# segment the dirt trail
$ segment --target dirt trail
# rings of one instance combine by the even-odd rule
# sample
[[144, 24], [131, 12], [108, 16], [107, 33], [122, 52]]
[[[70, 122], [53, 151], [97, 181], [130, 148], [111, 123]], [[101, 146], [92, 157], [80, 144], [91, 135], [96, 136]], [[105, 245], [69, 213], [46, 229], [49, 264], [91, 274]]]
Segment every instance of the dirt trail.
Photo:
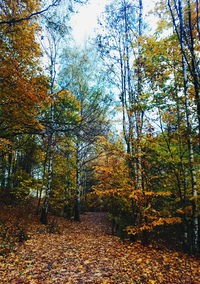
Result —
[[185, 284], [200, 283], [200, 261], [186, 255], [166, 250], [159, 250], [152, 247], [144, 247], [139, 243], [130, 244], [124, 243], [117, 238], [111, 235], [108, 222], [104, 213], [87, 213], [81, 216], [81, 222], [77, 223], [59, 219], [59, 224], [64, 229], [61, 234], [51, 234], [40, 231], [35, 232], [30, 238], [14, 252], [10, 254], [5, 258], [1, 258], [0, 267], [0, 283], [71, 283], [77, 283], [81, 284], [88, 283], [142, 283], [155, 284], [160, 283], [165, 284], [174, 284], [178, 283]]

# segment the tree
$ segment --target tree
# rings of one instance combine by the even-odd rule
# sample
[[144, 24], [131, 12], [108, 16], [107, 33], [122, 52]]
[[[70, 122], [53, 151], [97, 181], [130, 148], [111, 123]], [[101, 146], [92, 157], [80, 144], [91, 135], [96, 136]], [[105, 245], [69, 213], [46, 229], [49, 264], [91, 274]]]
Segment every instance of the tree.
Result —
[[199, 5], [198, 1], [189, 1], [191, 0], [183, 1], [169, 1], [167, 2], [174, 28], [178, 39], [183, 59], [185, 71], [182, 73], [186, 72], [186, 68], [187, 69], [191, 77], [192, 82], [194, 87], [194, 94], [196, 107], [197, 111], [198, 129], [200, 134], [200, 99], [199, 95], [200, 89], [200, 75], [198, 54], [199, 42], [200, 38], [199, 37]]
[[[178, 198], [180, 198], [180, 203], [183, 209], [195, 201], [189, 201], [193, 194], [196, 201], [197, 191], [197, 185], [196, 178], [197, 174], [195, 169], [197, 161], [194, 154], [194, 149], [196, 149], [196, 121], [193, 117], [196, 102], [192, 93], [194, 93], [194, 88], [192, 80], [190, 80], [190, 73], [184, 56], [180, 51], [186, 47], [183, 39], [184, 29], [180, 27], [178, 36], [171, 30], [169, 35], [169, 30], [172, 26], [169, 17], [167, 21], [159, 24], [159, 29], [156, 34], [155, 38], [148, 38], [145, 44], [143, 41], [143, 49], [145, 56], [144, 65], [145, 75], [149, 78], [154, 96], [152, 103], [156, 105], [160, 122], [160, 126], [166, 145], [167, 151], [170, 155], [169, 160], [173, 161], [173, 165], [169, 166], [174, 175]], [[191, 225], [186, 220], [189, 218], [183, 215], [184, 231], [184, 242], [191, 247], [194, 246], [196, 251], [198, 240], [197, 236], [198, 220], [196, 207], [197, 203], [192, 205], [193, 209], [193, 216], [190, 221], [193, 219], [193, 226], [194, 233], [190, 241], [188, 237]], [[179, 16], [181, 26], [183, 25], [183, 11], [180, 5]], [[168, 35], [162, 38], [162, 31], [168, 28]], [[163, 14], [163, 5], [160, 10]], [[181, 45], [179, 43], [182, 38]]]
[[[26, 4], [24, 3], [20, 4], [22, 5], [21, 7], [27, 12], [23, 15], [17, 15], [10, 14], [10, 16], [9, 17], [5, 19], [1, 19], [0, 24], [1, 25], [9, 25], [9, 26], [23, 21], [27, 21], [33, 19], [33, 18], [44, 14], [53, 8], [57, 7], [58, 6], [62, 3], [62, 0], [52, 0], [50, 4], [49, 1], [46, 6], [47, 7], [42, 8], [42, 4], [43, 5], [47, 4], [45, 3], [46, 1], [37, 0], [36, 3], [40, 4], [40, 6], [37, 6], [37, 5], [32, 8], [34, 8], [33, 10], [27, 9]], [[1, 4], [1, 7], [2, 11], [6, 9], [8, 7], [6, 6], [8, 1], [4, 2], [6, 3]], [[74, 0], [75, 3], [85, 3], [88, 1]], [[15, 0], [13, 2], [14, 6], [15, 4]], [[69, 5], [71, 11], [71, 5]], [[72, 1], [68, 1], [69, 3]], [[12, 5], [12, 1], [10, 4]]]
[[[95, 173], [96, 183], [93, 187], [94, 193], [101, 198], [103, 198], [107, 208], [111, 216], [114, 231], [122, 236], [126, 235], [125, 231], [130, 235], [136, 235], [141, 237], [144, 243], [148, 241], [147, 233], [153, 231], [158, 227], [166, 224], [171, 225], [179, 223], [181, 219], [177, 217], [170, 217], [171, 212], [164, 211], [165, 201], [171, 194], [163, 188], [163, 192], [159, 186], [152, 189], [153, 184], [152, 180], [157, 178], [150, 175], [150, 180], [146, 182], [145, 191], [134, 187], [134, 181], [130, 173], [130, 168], [127, 162], [127, 154], [124, 152], [123, 145], [120, 140], [113, 143], [109, 142], [103, 136], [99, 140], [100, 145], [104, 150], [103, 154], [96, 160], [94, 165]], [[146, 156], [146, 167], [152, 167], [148, 163], [148, 159]], [[148, 146], [146, 142], [146, 152]]]
[[[18, 163], [18, 159], [15, 160], [16, 150], [15, 146], [19, 145], [18, 140], [22, 142], [18, 135], [31, 134], [35, 134], [40, 136], [36, 138], [38, 144], [42, 144], [47, 145], [43, 168], [43, 177], [44, 179], [43, 188], [46, 184], [46, 191], [45, 208], [44, 212], [48, 211], [48, 197], [52, 189], [53, 161], [53, 156], [56, 151], [57, 137], [71, 131], [75, 127], [77, 118], [75, 112], [79, 105], [69, 91], [61, 90], [56, 90], [55, 86], [56, 80], [56, 68], [58, 52], [58, 43], [63, 37], [65, 28], [64, 21], [60, 22], [60, 18], [56, 15], [56, 10], [52, 8], [62, 1], [54, 1], [45, 8], [41, 10], [41, 1], [29, 1], [25, 3], [22, 1], [7, 1], [0, 6], [0, 13], [2, 21], [0, 27], [2, 33], [1, 42], [1, 60], [3, 64], [1, 70], [1, 85], [0, 89], [1, 95], [0, 115], [1, 121], [1, 132], [2, 166], [2, 184], [9, 186], [9, 181], [13, 176], [16, 169], [14, 162]], [[49, 66], [49, 79], [44, 75], [45, 71], [41, 69], [41, 55], [46, 51], [50, 62]], [[46, 21], [46, 25], [45, 38], [48, 31], [50, 48], [41, 49], [38, 40], [39, 37], [44, 38], [42, 28], [44, 32], [44, 21]], [[36, 15], [41, 14], [48, 10], [43, 18], [45, 19], [38, 24]], [[31, 154], [27, 148], [27, 153], [21, 152], [24, 155], [31, 159]], [[47, 212], [43, 220], [47, 222]], [[26, 163], [25, 159], [21, 159], [22, 163]], [[8, 162], [4, 163], [8, 156]], [[66, 13], [70, 13], [67, 8]], [[65, 14], [65, 19], [69, 17]]]
[[[189, 111], [188, 106], [188, 77], [187, 68], [189, 71], [193, 82], [195, 94], [195, 103], [197, 107], [197, 116], [199, 127], [199, 134], [200, 132], [200, 100], [199, 96], [200, 84], [200, 76], [198, 64], [198, 61], [195, 50], [195, 39], [194, 35], [193, 30], [196, 26], [196, 18], [193, 24], [192, 22], [192, 18], [191, 1], [188, 0], [186, 6], [186, 12], [184, 16], [183, 11], [183, 7], [181, 1], [178, 1], [176, 8], [176, 12], [178, 8], [178, 27], [175, 20], [174, 13], [170, 1], [168, 1], [168, 5], [173, 20], [173, 24], [179, 41], [180, 47], [182, 54], [182, 69], [184, 90], [185, 106], [185, 112], [187, 124], [188, 144], [189, 155], [190, 171], [192, 191], [194, 198], [198, 197], [197, 196], [197, 191], [196, 172], [194, 168], [194, 157], [192, 140], [191, 135], [191, 128]], [[197, 205], [195, 201], [193, 203], [193, 242], [194, 250], [198, 250], [198, 222]], [[188, 22], [184, 24], [184, 18]], [[185, 54], [189, 52], [189, 56]], [[198, 43], [198, 37], [197, 40]]]
[[[0, 90], [0, 128], [1, 134], [0, 138], [1, 172], [1, 183], [2, 187], [13, 190], [14, 185], [14, 177], [19, 186], [17, 175], [16, 177], [17, 168], [24, 172], [27, 179], [32, 179], [31, 171], [32, 163], [29, 168], [25, 166], [27, 158], [22, 149], [22, 142], [26, 146], [26, 140], [30, 139], [29, 135], [20, 138], [24, 134], [36, 134], [42, 132], [43, 126], [38, 119], [38, 115], [40, 111], [48, 102], [49, 98], [47, 92], [47, 79], [44, 75], [39, 65], [40, 47], [36, 38], [40, 29], [35, 19], [28, 22], [21, 22], [13, 24], [8, 29], [4, 25], [0, 25], [1, 38], [0, 39], [0, 59], [1, 63], [0, 74], [1, 79]], [[0, 15], [1, 19], [7, 19], [12, 16], [24, 16], [26, 9], [30, 11], [36, 9], [39, 5], [37, 1], [30, 1], [25, 4], [21, 3], [16, 4], [16, 1], [5, 1], [0, 8]], [[18, 166], [20, 156], [24, 163], [24, 167]], [[33, 159], [30, 154], [30, 161]], [[27, 153], [30, 153], [27, 147]]]
[[141, 150], [140, 143], [142, 136], [142, 132], [144, 125], [144, 112], [147, 104], [146, 100], [145, 91], [142, 73], [143, 68], [142, 64], [141, 40], [142, 38], [144, 25], [143, 20], [143, 5], [142, 1], [136, 1], [133, 3], [129, 1], [121, 1], [118, 3], [112, 3], [106, 7], [104, 24], [105, 28], [103, 33], [98, 35], [97, 40], [99, 50], [105, 62], [108, 63], [109, 69], [114, 75], [115, 84], [119, 89], [119, 97], [121, 102], [122, 114], [122, 121], [124, 138], [127, 146], [127, 153], [129, 153], [136, 158], [129, 162], [132, 169], [132, 173], [135, 180], [135, 187], [142, 189], [142, 175]]
[[[40, 219], [42, 223], [47, 224], [48, 220], [47, 220], [50, 196], [52, 191], [53, 171], [53, 156], [54, 150], [56, 146], [56, 132], [58, 125], [55, 120], [56, 111], [55, 100], [60, 97], [56, 90], [56, 70], [58, 62], [57, 63], [57, 58], [59, 55], [59, 48], [63, 36], [63, 39], [66, 35], [65, 15], [59, 16], [57, 11], [52, 11], [54, 12], [48, 14], [44, 21], [43, 26], [45, 36], [42, 36], [42, 39], [45, 39], [45, 47], [43, 44], [43, 49], [45, 53], [48, 62], [47, 70], [48, 68], [50, 82], [49, 91], [52, 98], [51, 102], [44, 120], [47, 120], [43, 123], [46, 125], [45, 134], [47, 142], [46, 141], [47, 148], [46, 153], [46, 157], [44, 163], [44, 169], [43, 176], [47, 179], [45, 196], [41, 212], [41, 216]], [[63, 91], [64, 96], [67, 95]], [[58, 120], [57, 123], [61, 123]], [[63, 20], [61, 24], [61, 19]]]
[[[36, 118], [39, 108], [48, 100], [47, 91], [47, 82], [45, 77], [40, 70], [38, 61], [40, 54], [40, 48], [35, 36], [39, 32], [39, 27], [35, 20], [31, 20], [31, 23], [23, 22], [13, 25], [12, 31], [6, 31], [1, 25], [1, 31], [2, 35], [0, 40], [1, 56], [1, 83], [0, 90], [1, 96], [0, 113], [1, 119], [1, 137], [6, 139], [14, 134], [22, 132], [25, 129], [29, 131], [36, 129], [40, 129], [43, 128]], [[25, 9], [22, 4], [15, 5], [15, 2], [4, 2], [5, 9], [0, 11], [2, 18], [7, 18], [10, 14], [15, 15], [22, 15], [25, 13]], [[25, 7], [28, 9], [34, 9], [36, 2], [30, 1], [28, 6]]]
[[103, 91], [98, 87], [99, 79], [95, 80], [95, 69], [91, 59], [89, 51], [81, 51], [73, 49], [66, 49], [62, 56], [62, 64], [60, 74], [60, 82], [61, 88], [65, 88], [70, 89], [75, 96], [79, 103], [80, 107], [79, 113], [80, 119], [78, 126], [73, 133], [74, 135], [74, 143], [76, 150], [76, 190], [75, 211], [75, 220], [79, 221], [80, 217], [80, 198], [83, 191], [83, 182], [87, 163], [95, 158], [95, 154], [94, 149], [97, 136], [106, 135], [108, 128], [108, 122], [105, 117], [109, 101]]

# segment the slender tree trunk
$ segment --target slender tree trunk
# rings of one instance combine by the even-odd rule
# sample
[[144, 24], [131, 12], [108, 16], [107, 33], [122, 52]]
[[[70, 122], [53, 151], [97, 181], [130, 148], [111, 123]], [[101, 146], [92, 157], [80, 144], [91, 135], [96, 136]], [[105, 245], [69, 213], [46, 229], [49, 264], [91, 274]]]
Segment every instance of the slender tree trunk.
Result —
[[[50, 196], [52, 189], [53, 168], [53, 153], [55, 140], [54, 142], [54, 136], [52, 132], [47, 131], [48, 141], [48, 147], [46, 155], [47, 155], [47, 183], [45, 196], [41, 211], [41, 215], [40, 219], [41, 223], [46, 224], [48, 223], [48, 219], [49, 203]], [[52, 119], [53, 117], [53, 107], [52, 109]]]
[[13, 173], [15, 169], [14, 168], [14, 157], [12, 153], [9, 153], [8, 156], [8, 165], [7, 170], [6, 183], [6, 187], [9, 188], [13, 188], [14, 184], [14, 182], [12, 176]]
[[127, 108], [126, 101], [126, 82], [125, 71], [123, 55], [123, 50], [121, 46], [122, 45], [121, 40], [120, 38], [119, 41], [119, 49], [120, 63], [121, 81], [121, 94], [120, 98], [122, 105], [122, 119], [123, 133], [124, 137], [127, 147], [127, 153], [130, 153], [130, 140], [128, 136], [127, 129], [126, 112]]
[[[188, 47], [190, 51], [191, 57], [191, 66], [193, 82], [194, 87], [195, 91], [195, 102], [197, 109], [197, 114], [199, 133], [199, 149], [200, 147], [200, 95], [199, 97], [200, 89], [200, 80], [199, 75], [200, 75], [198, 71], [200, 71], [198, 62], [196, 59], [195, 50], [195, 46], [194, 41], [195, 41], [193, 32], [191, 8], [190, 0], [187, 0], [187, 9], [188, 19], [189, 33], [189, 37], [190, 39], [188, 43]], [[197, 26], [199, 24], [198, 22]]]
[[[41, 211], [41, 217], [40, 219], [42, 223], [47, 224], [48, 222], [49, 201], [52, 190], [53, 170], [53, 154], [55, 150], [56, 137], [55, 130], [55, 106], [54, 102], [52, 102], [50, 108], [50, 109], [49, 127], [47, 127], [46, 132], [48, 144], [48, 147], [46, 155], [48, 156], [46, 157], [47, 163], [47, 169], [46, 173], [47, 177], [47, 181], [46, 192], [44, 200]], [[48, 35], [47, 40], [49, 44], [48, 49], [44, 46], [43, 46], [47, 56], [49, 60], [49, 65], [50, 87], [50, 92], [52, 97], [54, 97], [55, 92], [54, 83], [55, 85], [56, 75], [56, 67], [58, 52], [58, 48], [61, 38], [60, 36], [57, 38], [54, 33], [54, 30], [51, 30], [51, 25], [48, 26], [48, 20], [47, 22], [47, 29], [46, 31]]]
[[138, 42], [138, 53], [137, 74], [137, 102], [138, 106], [136, 112], [136, 126], [137, 142], [136, 146], [137, 160], [137, 187], [139, 190], [143, 190], [142, 173], [142, 154], [141, 141], [143, 122], [143, 111], [140, 107], [142, 91], [143, 87], [142, 84], [142, 55], [140, 39], [143, 33], [143, 1], [139, 0], [139, 22], [138, 33], [139, 37]]
[[41, 211], [40, 220], [41, 223], [46, 225], [47, 223], [48, 225], [48, 216], [49, 202], [48, 197], [45, 197]]
[[[200, 94], [199, 96], [200, 90], [200, 72], [198, 55], [196, 55], [195, 50], [195, 41], [193, 31], [191, 11], [191, 1], [187, 0], [187, 5], [186, 9], [188, 22], [187, 23], [187, 27], [184, 26], [184, 22], [183, 7], [184, 1], [181, 0], [175, 1], [168, 0], [168, 5], [172, 19], [175, 30], [178, 37], [182, 55], [184, 58], [185, 64], [191, 76], [195, 92], [194, 91], [195, 99], [196, 111], [198, 124], [199, 140], [199, 149], [200, 147]], [[196, 1], [196, 16], [197, 26], [196, 24], [197, 32], [197, 40], [200, 40], [199, 25], [199, 3], [200, 2]], [[173, 4], [170, 2], [174, 2], [175, 12], [173, 10]], [[176, 23], [178, 18], [178, 24]]]
[[79, 146], [77, 142], [76, 160], [76, 167], [77, 165], [76, 172], [76, 194], [74, 206], [74, 220], [76, 221], [80, 221], [80, 193], [81, 195], [80, 188], [80, 171], [79, 154]]
[[[192, 250], [197, 251], [198, 249], [198, 237], [199, 233], [198, 230], [198, 225], [197, 204], [196, 202], [197, 192], [196, 172], [194, 168], [194, 159], [193, 146], [191, 134], [191, 126], [189, 117], [188, 102], [187, 96], [188, 86], [188, 82], [185, 57], [182, 54], [182, 64], [183, 80], [184, 88], [185, 106], [187, 126], [188, 135], [187, 136], [188, 145], [189, 157], [190, 175], [191, 179], [192, 194], [194, 199], [193, 204], [193, 239]], [[184, 48], [184, 30], [183, 13], [182, 4], [180, 0], [178, 1], [179, 5], [179, 10], [180, 30], [180, 38], [181, 50], [185, 49]]]
[[6, 182], [5, 184], [6, 178], [6, 164], [5, 155], [4, 153], [1, 157], [1, 187], [4, 188], [5, 188]]
[[[47, 138], [47, 142], [48, 140], [47, 147], [46, 157], [47, 165], [47, 173], [45, 169], [44, 167], [44, 173], [45, 175], [45, 171], [47, 175], [47, 183], [45, 196], [43, 204], [41, 210], [40, 222], [43, 224], [47, 224], [48, 222], [49, 203], [50, 195], [52, 191], [53, 168], [53, 155], [55, 143], [54, 122], [54, 103], [52, 103], [50, 109], [50, 122], [49, 120], [50, 125], [47, 129], [47, 134], [46, 132]], [[54, 91], [54, 81], [55, 77], [51, 78], [51, 92], [53, 95]], [[53, 76], [51, 72], [49, 73]], [[51, 69], [53, 68], [52, 66]]]

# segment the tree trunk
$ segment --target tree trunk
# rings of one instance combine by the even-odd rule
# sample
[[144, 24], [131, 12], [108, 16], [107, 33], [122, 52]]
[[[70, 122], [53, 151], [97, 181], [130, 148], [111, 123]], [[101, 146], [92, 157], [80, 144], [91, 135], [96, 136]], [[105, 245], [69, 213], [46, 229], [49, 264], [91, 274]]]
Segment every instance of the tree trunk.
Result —
[[77, 142], [76, 157], [76, 163], [77, 167], [76, 172], [76, 195], [74, 205], [74, 220], [76, 221], [80, 221], [80, 171], [79, 154], [79, 145]]
[[48, 209], [49, 205], [48, 198], [45, 198], [41, 211], [40, 220], [41, 223], [46, 225], [47, 223], [48, 225]]
[[140, 39], [143, 33], [143, 4], [142, 0], [139, 0], [139, 18], [138, 37], [139, 35], [138, 44], [138, 52], [137, 73], [137, 100], [136, 121], [136, 134], [137, 136], [136, 141], [137, 139], [136, 145], [137, 165], [137, 179], [136, 177], [137, 183], [137, 187], [139, 190], [143, 190], [142, 173], [142, 156], [141, 139], [143, 123], [143, 115], [144, 115], [143, 111], [140, 106], [141, 101], [142, 89], [142, 53]]
[[[198, 249], [198, 234], [199, 236], [198, 228], [198, 224], [197, 205], [196, 200], [197, 194], [197, 190], [196, 173], [194, 167], [194, 159], [193, 146], [191, 134], [191, 126], [189, 117], [188, 104], [187, 94], [188, 88], [188, 82], [186, 66], [186, 60], [183, 54], [182, 56], [182, 64], [183, 80], [184, 88], [185, 106], [187, 126], [187, 139], [188, 143], [189, 159], [190, 174], [191, 180], [192, 194], [194, 199], [192, 203], [193, 211], [192, 221], [193, 223], [192, 247], [193, 252], [197, 251]], [[180, 40], [181, 50], [184, 50], [184, 31], [183, 12], [182, 5], [180, 0], [178, 1], [179, 5], [179, 9], [180, 31]]]

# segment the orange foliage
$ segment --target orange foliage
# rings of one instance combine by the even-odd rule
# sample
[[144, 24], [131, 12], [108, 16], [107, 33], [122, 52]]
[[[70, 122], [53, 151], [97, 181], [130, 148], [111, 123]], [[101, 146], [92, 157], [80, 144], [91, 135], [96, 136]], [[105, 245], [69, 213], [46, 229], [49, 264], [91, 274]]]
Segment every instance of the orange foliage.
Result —
[[[32, 19], [28, 21], [23, 21], [9, 26], [5, 25], [0, 25], [0, 31], [2, 35], [0, 41], [0, 62], [1, 60], [0, 76], [2, 81], [0, 89], [1, 103], [1, 109], [0, 118], [3, 122], [3, 126], [2, 128], [6, 130], [11, 129], [15, 131], [21, 131], [28, 128], [40, 128], [42, 127], [36, 118], [40, 105], [44, 103], [47, 99], [47, 81], [44, 75], [42, 75], [39, 66], [40, 47], [36, 39], [36, 34], [39, 30], [39, 27], [35, 20]], [[20, 3], [17, 1], [11, 0], [13, 1], [7, 1], [3, 4], [4, 8], [0, 10], [0, 20], [7, 20], [15, 18], [25, 17], [29, 13], [39, 9], [40, 0], [33, 0]]]
[[[172, 218], [157, 209], [155, 205], [157, 199], [165, 198], [171, 196], [171, 192], [165, 192], [138, 190], [134, 189], [134, 182], [128, 162], [129, 156], [122, 151], [118, 145], [111, 144], [104, 139], [102, 145], [105, 151], [104, 155], [98, 160], [98, 164], [94, 167], [96, 175], [97, 183], [93, 188], [96, 195], [105, 196], [111, 200], [113, 210], [115, 202], [117, 207], [122, 206], [118, 208], [119, 212], [130, 210], [129, 215], [133, 214], [132, 217], [134, 225], [127, 226], [127, 230], [128, 234], [139, 234], [144, 231], [151, 231], [158, 226], [165, 225], [172, 225], [181, 222], [181, 218], [176, 217]], [[120, 199], [123, 202], [119, 202]], [[126, 206], [126, 209], [123, 207]]]
[[52, 220], [52, 226], [57, 223], [60, 233], [49, 231], [45, 227], [36, 223], [32, 226], [29, 226], [29, 239], [19, 246], [11, 253], [0, 257], [0, 278], [2, 283], [67, 283], [71, 284], [80, 283], [146, 283], [150, 284], [154, 283], [158, 284], [165, 283], [180, 283], [184, 284], [189, 283], [199, 284], [199, 260], [185, 254], [172, 251], [163, 248], [157, 245], [146, 246], [142, 246], [140, 242], [130, 243], [123, 242], [110, 234], [110, 227], [108, 222], [104, 213], [87, 213], [82, 216], [82, 222], [76, 223], [59, 218]]

